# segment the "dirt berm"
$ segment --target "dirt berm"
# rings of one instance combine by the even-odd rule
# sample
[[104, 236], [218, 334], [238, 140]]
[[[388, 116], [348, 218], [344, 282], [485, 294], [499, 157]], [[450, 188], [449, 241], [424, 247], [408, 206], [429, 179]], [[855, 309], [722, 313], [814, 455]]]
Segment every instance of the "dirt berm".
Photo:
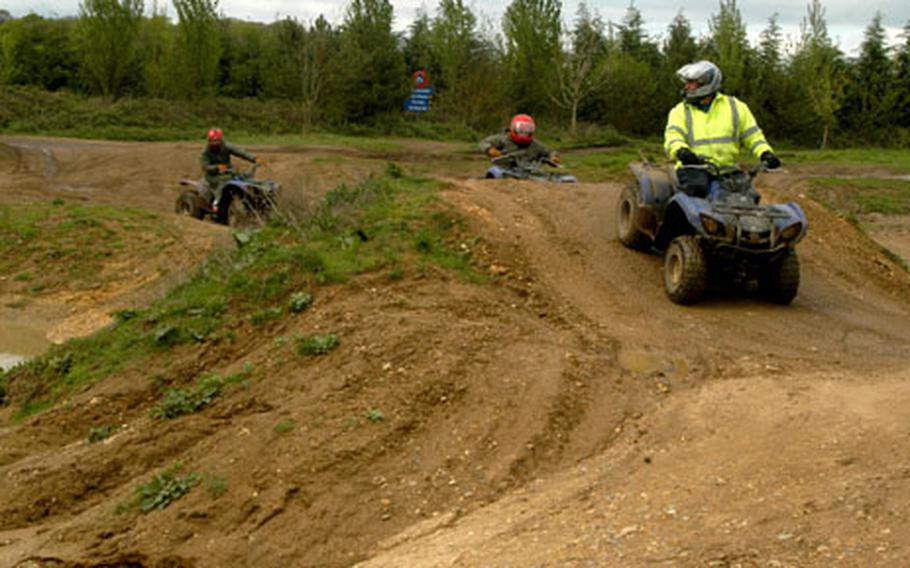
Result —
[[[398, 161], [406, 170], [443, 172], [451, 186], [442, 195], [466, 218], [477, 267], [493, 276], [490, 284], [468, 284], [441, 270], [392, 282], [372, 275], [319, 290], [313, 308], [301, 317], [238, 330], [234, 346], [178, 347], [155, 371], [188, 381], [204, 372], [232, 373], [254, 367], [254, 378], [200, 412], [165, 422], [149, 416], [155, 390], [147, 369], [129, 368], [45, 412], [15, 423], [11, 407], [0, 409], [0, 566], [30, 567], [513, 566], [909, 566], [910, 562], [910, 278], [868, 238], [803, 195], [802, 171], [764, 179], [766, 197], [800, 201], [810, 218], [809, 238], [800, 246], [802, 286], [794, 304], [782, 307], [739, 296], [719, 296], [693, 307], [674, 306], [663, 294], [660, 257], [628, 251], [613, 236], [617, 183], [556, 185], [475, 180], [483, 161], [423, 153], [415, 147], [381, 155], [346, 150], [259, 147], [289, 192], [317, 192]], [[63, 199], [122, 204], [166, 215], [176, 195], [175, 177], [194, 171], [198, 149], [194, 145], [88, 143], [37, 139], [9, 140], [0, 162], [2, 202]], [[115, 513], [141, 483], [179, 462], [205, 480], [165, 509], [145, 514]], [[113, 258], [143, 272], [196, 242], [200, 257], [224, 237], [227, 231], [207, 223], [179, 220], [182, 236], [153, 254]], [[323, 358], [297, 358], [281, 338], [328, 331], [337, 333], [342, 344]], [[95, 300], [105, 306], [143, 300], [151, 294], [144, 283]], [[50, 326], [74, 314], [47, 299], [40, 316]], [[88, 444], [88, 429], [104, 422], [121, 426], [103, 442]]]

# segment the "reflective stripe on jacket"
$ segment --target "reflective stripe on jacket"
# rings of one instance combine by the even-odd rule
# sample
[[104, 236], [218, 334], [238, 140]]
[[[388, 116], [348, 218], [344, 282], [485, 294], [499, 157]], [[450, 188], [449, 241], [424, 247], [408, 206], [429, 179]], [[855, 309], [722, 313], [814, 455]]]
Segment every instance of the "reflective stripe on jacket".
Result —
[[[675, 159], [680, 148], [688, 148], [696, 154], [706, 156], [721, 167], [734, 166], [737, 160], [741, 149], [745, 149], [757, 158], [766, 151], [772, 151], [748, 106], [734, 97], [718, 93], [706, 112], [684, 101], [678, 104], [670, 111], [666, 128], [664, 148], [668, 156]], [[677, 159], [677, 166], [681, 165]]]

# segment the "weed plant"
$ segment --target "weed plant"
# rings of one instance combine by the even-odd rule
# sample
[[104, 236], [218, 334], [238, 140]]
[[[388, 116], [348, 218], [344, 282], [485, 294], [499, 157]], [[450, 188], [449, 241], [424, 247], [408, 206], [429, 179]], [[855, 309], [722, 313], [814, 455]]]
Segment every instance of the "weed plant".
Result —
[[163, 399], [152, 407], [152, 416], [161, 419], [172, 419], [196, 412], [212, 404], [216, 398], [220, 397], [227, 386], [243, 383], [248, 380], [251, 371], [245, 368], [243, 372], [224, 378], [217, 375], [209, 375], [198, 380], [196, 386], [192, 389], [172, 388], [168, 390]]
[[192, 472], [180, 477], [179, 473], [183, 468], [182, 464], [178, 462], [160, 474], [156, 475], [148, 482], [137, 487], [135, 497], [129, 502], [117, 508], [118, 512], [125, 512], [138, 509], [141, 513], [147, 513], [156, 510], [163, 510], [175, 501], [183, 497], [195, 486], [199, 483], [200, 477], [199, 473]]
[[336, 334], [321, 335], [305, 336], [297, 339], [297, 351], [300, 355], [311, 356], [325, 355], [338, 346], [338, 340]]
[[90, 427], [87, 440], [89, 444], [97, 443], [106, 439], [117, 430], [116, 426], [110, 425], [103, 425], [96, 427]]

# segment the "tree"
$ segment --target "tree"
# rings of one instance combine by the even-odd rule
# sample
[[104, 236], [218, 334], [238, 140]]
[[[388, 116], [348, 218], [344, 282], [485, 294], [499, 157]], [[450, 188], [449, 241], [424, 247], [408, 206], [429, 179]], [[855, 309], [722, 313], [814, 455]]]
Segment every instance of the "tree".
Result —
[[555, 92], [551, 94], [554, 102], [558, 107], [570, 111], [570, 131], [573, 136], [577, 133], [578, 110], [581, 103], [602, 86], [606, 77], [603, 71], [603, 57], [605, 53], [604, 25], [598, 16], [592, 17], [585, 4], [580, 2], [578, 9], [575, 29], [572, 33], [572, 52], [562, 54], [561, 60], [557, 67], [557, 77]]
[[165, 11], [157, 5], [153, 5], [151, 16], [142, 20], [140, 28], [141, 85], [145, 94], [155, 97], [162, 97], [167, 94], [169, 77], [168, 73], [173, 55], [173, 27], [169, 24]]
[[347, 119], [357, 121], [375, 117], [381, 113], [400, 108], [406, 94], [408, 77], [402, 53], [398, 48], [398, 37], [392, 32], [393, 10], [389, 0], [352, 0], [347, 9], [341, 33], [341, 56], [345, 66], [341, 68], [344, 88], [344, 101]]
[[138, 31], [141, 24], [144, 7], [143, 0], [84, 0], [80, 5], [80, 14], [77, 30], [78, 41], [82, 55], [82, 66], [95, 90], [106, 97], [113, 98], [119, 94], [136, 59]]
[[904, 39], [904, 43], [899, 46], [895, 62], [895, 90], [898, 94], [895, 103], [895, 117], [898, 124], [906, 128], [910, 128], [910, 20], [904, 26], [902, 35]]
[[420, 8], [415, 19], [410, 26], [407, 40], [404, 47], [404, 55], [406, 64], [409, 70], [415, 71], [419, 69], [424, 69], [434, 75], [438, 69], [434, 57], [433, 41], [431, 28], [432, 24], [430, 17], [424, 10]]
[[506, 42], [506, 57], [511, 76], [510, 83], [514, 106], [526, 112], [541, 112], [549, 107], [549, 85], [553, 78], [560, 51], [561, 27], [561, 2], [557, 0], [513, 0], [507, 8], [503, 17], [503, 31]]
[[787, 105], [786, 94], [782, 42], [782, 31], [778, 21], [778, 16], [775, 12], [769, 19], [767, 27], [761, 32], [755, 59], [750, 76], [749, 102], [760, 124], [764, 125], [766, 131], [778, 131], [777, 124], [783, 125], [779, 118], [782, 111]]
[[634, 6], [634, 2], [631, 2], [624, 17], [622, 24], [618, 26], [618, 41], [620, 50], [625, 54], [656, 67], [660, 58], [658, 48], [649, 38], [644, 28], [644, 20], [640, 11]]
[[53, 91], [67, 87], [76, 87], [78, 70], [77, 57], [72, 48], [72, 40], [74, 19], [49, 19], [33, 14], [7, 21], [0, 25], [0, 84], [34, 85]]
[[663, 45], [664, 58], [669, 69], [674, 71], [687, 64], [696, 60], [698, 55], [698, 47], [692, 32], [691, 24], [680, 10], [667, 28], [667, 36]]
[[477, 45], [476, 34], [476, 18], [469, 8], [464, 5], [462, 0], [440, 0], [436, 16], [433, 20], [431, 38], [434, 59], [438, 62], [439, 86], [459, 91], [459, 85], [471, 63], [474, 49]]
[[724, 78], [724, 91], [729, 93], [738, 94], [746, 91], [747, 73], [750, 57], [746, 29], [735, 0], [720, 0], [720, 13], [713, 16], [709, 23], [710, 35], [708, 43], [708, 50], [714, 62], [722, 71]]
[[843, 73], [840, 63], [841, 53], [832, 43], [828, 34], [823, 9], [819, 0], [810, 0], [807, 10], [807, 14], [801, 25], [801, 37], [796, 49], [790, 68], [792, 78], [799, 86], [808, 104], [807, 112], [799, 112], [799, 106], [794, 104], [792, 108], [791, 118], [794, 124], [802, 123], [802, 127], [817, 131], [819, 126], [821, 131], [820, 147], [824, 149], [827, 145], [831, 129], [837, 124], [836, 114], [842, 100], [843, 86]]
[[693, 35], [691, 25], [680, 10], [669, 25], [663, 45], [663, 54], [658, 76], [658, 82], [661, 86], [658, 96], [662, 108], [668, 109], [679, 100], [679, 93], [682, 87], [676, 75], [676, 71], [685, 65], [698, 59], [698, 45]]
[[266, 45], [266, 26], [258, 22], [251, 22], [233, 19], [228, 19], [220, 26], [222, 33], [222, 53], [219, 64], [219, 93], [232, 97], [258, 97], [263, 90], [265, 70], [267, 66]]
[[882, 15], [877, 12], [872, 21], [866, 29], [859, 58], [852, 67], [852, 72], [845, 92], [844, 103], [840, 110], [846, 124], [850, 126], [852, 131], [869, 135], [888, 127], [892, 121], [895, 104], [898, 94], [894, 87], [892, 68], [885, 45], [885, 32], [881, 24]]
[[173, 0], [178, 17], [173, 59], [177, 71], [172, 77], [174, 81], [173, 88], [176, 94], [186, 97], [214, 94], [218, 72], [218, 66], [222, 50], [219, 34], [218, 0]]
[[284, 62], [285, 66], [277, 70], [277, 76], [286, 78], [290, 85], [287, 94], [300, 101], [302, 114], [302, 127], [305, 131], [311, 128], [318, 116], [326, 114], [328, 104], [327, 97], [332, 81], [338, 46], [337, 33], [323, 16], [319, 16], [308, 28], [290, 17], [280, 23], [277, 29], [279, 48], [279, 60]]

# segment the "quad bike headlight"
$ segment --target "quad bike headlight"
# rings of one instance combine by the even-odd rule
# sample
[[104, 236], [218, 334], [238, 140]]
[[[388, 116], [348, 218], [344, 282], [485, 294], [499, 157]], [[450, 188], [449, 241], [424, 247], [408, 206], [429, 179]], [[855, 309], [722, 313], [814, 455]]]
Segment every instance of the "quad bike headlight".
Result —
[[703, 213], [700, 216], [703, 227], [708, 234], [714, 236], [723, 234], [726, 231], [723, 223], [715, 218]]
[[802, 228], [802, 222], [796, 222], [783, 229], [780, 233], [780, 238], [785, 241], [790, 241], [798, 237], [801, 232]]

